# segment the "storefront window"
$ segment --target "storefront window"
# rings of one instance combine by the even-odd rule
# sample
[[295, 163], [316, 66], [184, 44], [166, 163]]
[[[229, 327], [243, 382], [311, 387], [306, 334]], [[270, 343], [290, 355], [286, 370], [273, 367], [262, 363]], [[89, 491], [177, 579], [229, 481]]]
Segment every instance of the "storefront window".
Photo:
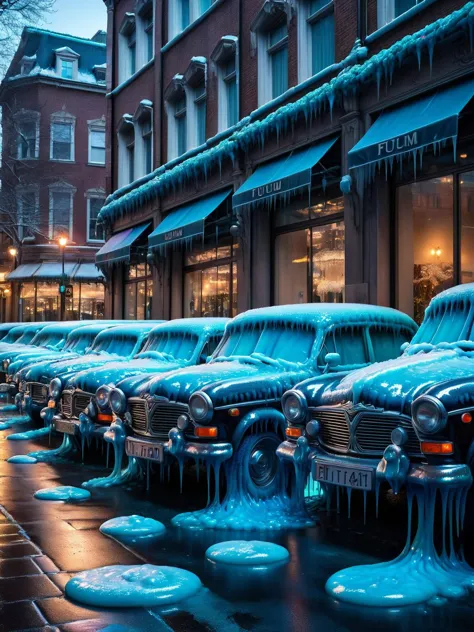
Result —
[[102, 284], [92, 284], [80, 283], [80, 320], [99, 319], [103, 319], [105, 314], [104, 287]]
[[150, 266], [143, 262], [136, 264], [127, 266], [126, 273], [125, 295], [124, 308], [124, 318], [130, 320], [145, 320], [151, 318], [153, 289]]
[[25, 322], [31, 322], [35, 321], [35, 287], [34, 283], [23, 283], [21, 289], [21, 299], [22, 321]]
[[[289, 207], [276, 210], [275, 263], [275, 304], [292, 304], [312, 302], [344, 302], [345, 261], [344, 246], [343, 198], [338, 198], [319, 202], [311, 207], [299, 208], [297, 200]], [[307, 226], [298, 229], [297, 222]], [[340, 215], [340, 221], [327, 222], [331, 219], [339, 219]]]
[[59, 298], [58, 283], [37, 282], [36, 307], [36, 316], [35, 320], [40, 321], [54, 321], [59, 320]]
[[[33, 283], [23, 283], [21, 289], [21, 309], [23, 322], [59, 320], [60, 314], [59, 282], [39, 282]], [[82, 320], [103, 319], [105, 310], [104, 295], [104, 286], [99, 283], [76, 283], [68, 285], [65, 301], [65, 320]], [[35, 310], [35, 293], [36, 295], [36, 313]]]
[[444, 176], [399, 187], [397, 191], [398, 231], [398, 276], [397, 280], [399, 309], [413, 316], [417, 322], [421, 322], [424, 312], [430, 301], [435, 295], [454, 284], [454, 176]]
[[461, 254], [460, 258], [461, 270], [461, 283], [468, 283], [474, 281], [474, 172], [461, 173], [459, 182], [460, 188], [461, 220]]

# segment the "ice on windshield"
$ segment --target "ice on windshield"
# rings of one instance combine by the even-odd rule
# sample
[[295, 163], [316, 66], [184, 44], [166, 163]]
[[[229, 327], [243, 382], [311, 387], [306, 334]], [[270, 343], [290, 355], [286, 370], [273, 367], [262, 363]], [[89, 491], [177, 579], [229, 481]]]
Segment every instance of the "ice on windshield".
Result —
[[69, 339], [64, 348], [65, 351], [72, 352], [82, 353], [86, 348], [91, 346], [93, 342], [96, 334], [83, 334], [78, 337], [73, 338]]
[[10, 330], [6, 336], [2, 339], [2, 342], [9, 343], [14, 343], [18, 341], [19, 339], [23, 334], [22, 330], [18, 331]]
[[474, 335], [470, 302], [468, 301], [449, 301], [440, 305], [437, 309], [431, 309], [426, 313], [425, 318], [413, 340], [414, 343], [428, 343], [436, 345], [442, 342], [449, 343], [453, 343], [462, 340], [474, 340]]
[[21, 344], [30, 344], [33, 339], [35, 336], [36, 332], [33, 330], [26, 330], [25, 332], [16, 338], [15, 342]]
[[322, 346], [318, 359], [318, 366], [325, 366], [326, 362], [325, 358], [328, 353], [338, 353], [341, 359], [340, 366], [354, 366], [368, 364], [369, 358], [363, 327], [354, 326], [356, 327], [337, 327], [327, 333]]
[[33, 344], [37, 346], [50, 348], [55, 347], [63, 340], [64, 334], [60, 333], [46, 332], [40, 332], [33, 338]]
[[198, 342], [198, 336], [181, 332], [163, 332], [152, 335], [148, 340], [141, 353], [153, 351], [163, 354], [165, 358], [168, 356], [176, 359], [185, 360], [189, 360], [192, 356]]
[[92, 348], [92, 352], [97, 353], [105, 353], [123, 356], [126, 357], [131, 355], [137, 342], [137, 337], [133, 335], [115, 335], [111, 332], [108, 336], [97, 337]]

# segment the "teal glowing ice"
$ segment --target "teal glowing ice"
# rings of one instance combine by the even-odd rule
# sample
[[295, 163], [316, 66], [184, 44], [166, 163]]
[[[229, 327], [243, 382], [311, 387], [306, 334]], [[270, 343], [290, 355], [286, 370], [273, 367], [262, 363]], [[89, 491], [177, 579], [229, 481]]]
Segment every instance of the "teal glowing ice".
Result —
[[50, 429], [46, 427], [36, 429], [20, 433], [14, 433], [8, 436], [7, 439], [13, 441], [17, 441], [28, 440], [47, 435], [50, 433]]
[[87, 490], [70, 486], [60, 486], [53, 488], [44, 488], [37, 491], [34, 495], [34, 497], [41, 500], [64, 501], [66, 502], [71, 501], [80, 501], [89, 499], [91, 497], [91, 493]]
[[163, 534], [167, 528], [160, 522], [151, 518], [134, 515], [130, 516], [124, 516], [111, 519], [101, 525], [100, 530], [103, 533], [117, 539], [140, 539], [157, 537]]
[[66, 596], [86, 605], [101, 607], [147, 607], [162, 606], [178, 602], [195, 594], [201, 588], [201, 582], [196, 575], [188, 571], [178, 568], [145, 564], [140, 566], [127, 566], [121, 565], [104, 567], [82, 572], [68, 582], [65, 590]]
[[0, 406], [0, 413], [7, 412], [15, 412], [18, 410], [15, 404], [10, 404], [8, 405]]
[[16, 455], [11, 457], [7, 460], [9, 463], [26, 464], [32, 464], [37, 463], [37, 459], [28, 455]]
[[260, 541], [256, 541], [235, 540], [215, 544], [208, 548], [205, 555], [208, 560], [217, 564], [225, 564], [243, 566], [264, 566], [284, 563], [289, 561], [290, 555], [287, 549], [279, 545], [270, 542]]
[[29, 416], [24, 415], [22, 416], [18, 416], [10, 418], [3, 422], [0, 422], [0, 430], [5, 430], [10, 428], [17, 424], [21, 424], [28, 423], [32, 420]]

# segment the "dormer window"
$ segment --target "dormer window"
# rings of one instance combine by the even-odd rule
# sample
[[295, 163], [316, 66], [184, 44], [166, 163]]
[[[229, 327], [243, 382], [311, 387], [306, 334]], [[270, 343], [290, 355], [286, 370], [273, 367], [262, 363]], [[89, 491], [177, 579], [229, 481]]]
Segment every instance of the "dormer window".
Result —
[[36, 61], [36, 56], [28, 57], [26, 56], [22, 58], [21, 63], [20, 71], [21, 75], [26, 75], [30, 74], [31, 71], [35, 65]]
[[77, 80], [78, 72], [78, 62], [80, 55], [70, 48], [68, 46], [55, 50], [56, 58], [56, 72], [62, 79], [71, 80]]
[[72, 79], [73, 77], [73, 62], [71, 61], [65, 60], [61, 60], [61, 77], [67, 79]]
[[102, 83], [106, 81], [106, 64], [101, 64], [103, 65], [94, 65], [93, 68], [93, 73], [96, 78], [97, 82]]

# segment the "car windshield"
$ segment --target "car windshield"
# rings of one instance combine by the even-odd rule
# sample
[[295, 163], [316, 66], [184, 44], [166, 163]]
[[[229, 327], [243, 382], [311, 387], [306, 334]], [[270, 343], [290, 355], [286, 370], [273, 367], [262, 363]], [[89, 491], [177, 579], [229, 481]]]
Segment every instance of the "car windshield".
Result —
[[315, 330], [298, 328], [292, 328], [290, 323], [286, 327], [281, 324], [265, 323], [260, 326], [257, 324], [253, 327], [232, 328], [226, 336], [223, 344], [218, 353], [216, 359], [221, 360], [225, 359], [238, 358], [243, 361], [248, 360], [258, 360], [265, 363], [276, 364], [280, 361], [296, 364], [303, 364], [309, 360], [315, 339]]
[[338, 353], [340, 356], [340, 366], [354, 366], [366, 364], [368, 361], [368, 353], [364, 333], [364, 328], [359, 326], [346, 326], [344, 327], [336, 327], [328, 332], [325, 336], [318, 358], [318, 365], [323, 368], [327, 363], [325, 358], [328, 353]]
[[137, 337], [134, 335], [124, 335], [110, 334], [105, 336], [96, 338], [96, 339], [90, 353], [101, 354], [106, 354], [119, 355], [125, 357], [127, 357], [131, 355], [137, 342]]
[[149, 338], [140, 355], [150, 352], [162, 355], [163, 359], [168, 360], [176, 359], [177, 360], [189, 360], [192, 356], [198, 342], [198, 336], [184, 332], [168, 332], [155, 333]]
[[59, 332], [39, 332], [34, 338], [32, 342], [35, 346], [50, 348], [56, 347], [64, 338], [63, 334]]
[[74, 337], [68, 340], [64, 348], [64, 351], [71, 352], [75, 352], [79, 353], [84, 352], [86, 348], [91, 346], [96, 335], [91, 333], [89, 334], [82, 334], [79, 336]]
[[36, 332], [33, 330], [27, 330], [23, 332], [23, 334], [16, 339], [16, 342], [22, 344], [30, 344], [33, 339], [35, 336]]
[[451, 301], [444, 304], [435, 310], [431, 310], [425, 317], [418, 331], [413, 340], [413, 344], [427, 344], [436, 345], [440, 343], [454, 343], [466, 340], [474, 341], [474, 327], [471, 316], [469, 319], [470, 311], [470, 302], [460, 302]]

